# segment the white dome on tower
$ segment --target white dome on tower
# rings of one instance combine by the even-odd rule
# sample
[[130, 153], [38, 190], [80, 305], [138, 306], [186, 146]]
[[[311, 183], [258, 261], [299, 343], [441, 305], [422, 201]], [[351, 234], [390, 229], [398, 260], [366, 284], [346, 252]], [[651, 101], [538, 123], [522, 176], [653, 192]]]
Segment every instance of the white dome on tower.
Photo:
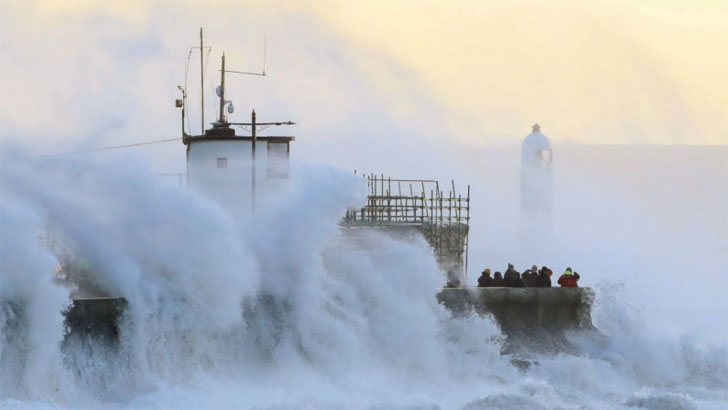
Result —
[[541, 133], [541, 128], [539, 124], [534, 124], [532, 127], [532, 133], [527, 135], [522, 144], [522, 149], [536, 150], [551, 149], [551, 145], [547, 136]]
[[550, 165], [551, 161], [551, 153], [552, 151], [550, 142], [547, 136], [541, 133], [541, 128], [539, 124], [534, 124], [532, 127], [532, 133], [526, 136], [526, 137], [522, 143], [522, 166], [539, 166]]

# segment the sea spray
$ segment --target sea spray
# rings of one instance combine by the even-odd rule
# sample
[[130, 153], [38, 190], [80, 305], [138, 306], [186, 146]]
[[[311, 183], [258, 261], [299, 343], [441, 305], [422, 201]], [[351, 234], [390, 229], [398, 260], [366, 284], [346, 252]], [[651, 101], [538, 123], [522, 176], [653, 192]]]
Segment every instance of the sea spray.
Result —
[[[59, 161], [21, 165], [3, 174], [3, 191], [20, 196], [27, 205], [41, 208], [65, 242], [94, 273], [99, 285], [112, 295], [124, 297], [129, 303], [122, 337], [124, 354], [141, 375], [155, 372], [169, 378], [184, 377], [187, 365], [199, 361], [221, 360], [206, 342], [205, 333], [225, 329], [239, 324], [241, 297], [256, 292], [257, 282], [256, 271], [229, 218], [215, 205], [154, 180], [124, 164], [111, 169], [89, 161]], [[35, 279], [22, 278], [27, 287], [33, 287], [37, 281], [51, 282], [54, 264]], [[56, 338], [62, 338], [60, 308], [55, 311], [58, 320]], [[96, 364], [106, 369], [106, 360], [97, 360]], [[12, 238], [3, 238], [3, 245], [13, 243]], [[26, 235], [36, 235], [32, 228]], [[85, 376], [83, 369], [78, 375]]]
[[[255, 215], [234, 220], [223, 208], [191, 192], [150, 176], [139, 163], [64, 159], [6, 167], [2, 173], [3, 223], [2, 305], [19, 298], [43, 308], [25, 319], [26, 326], [38, 328], [31, 345], [25, 342], [32, 333], [3, 327], [3, 404], [12, 406], [117, 407], [143, 408], [158, 407], [191, 408], [430, 406], [515, 407], [538, 403], [546, 407], [590, 405], [605, 407], [640, 405], [641, 389], [648, 384], [654, 397], [686, 392], [681, 382], [695, 395], [681, 397], [681, 402], [720, 401], [720, 383], [726, 379], [725, 347], [703, 347], [697, 342], [646, 337], [638, 332], [641, 316], [624, 304], [623, 289], [598, 289], [594, 320], [610, 337], [606, 344], [587, 346], [585, 356], [543, 356], [526, 372], [514, 368], [500, 353], [502, 336], [491, 319], [475, 317], [453, 320], [433, 296], [445, 279], [423, 239], [403, 240], [364, 230], [355, 241], [341, 236], [337, 223], [346, 208], [362, 201], [357, 179], [341, 171], [311, 165], [297, 168], [293, 186], [276, 201], [261, 205]], [[48, 220], [109, 292], [128, 300], [117, 344], [100, 343], [92, 338], [64, 339], [62, 310], [68, 305], [68, 290], [53, 282], [56, 256], [39, 246], [36, 239]], [[18, 266], [31, 273], [20, 276], [8, 266]], [[40, 372], [33, 361], [50, 364]], [[13, 321], [3, 310], [2, 324]]]
[[[448, 375], [439, 370], [457, 350], [442, 350], [442, 323], [447, 322], [447, 313], [437, 304], [432, 293], [443, 278], [424, 240], [406, 243], [368, 232], [355, 250], [340, 245], [338, 226], [340, 214], [361, 199], [356, 179], [339, 171], [324, 169], [300, 173], [297, 187], [244, 223], [230, 219], [221, 208], [193, 194], [149, 177], [132, 166], [117, 163], [112, 167], [92, 161], [61, 160], [23, 165], [3, 175], [3, 191], [18, 196], [25, 203], [42, 209], [71, 249], [98, 275], [98, 282], [114, 295], [126, 298], [129, 307], [121, 320], [119, 345], [112, 348], [87, 339], [67, 340], [63, 353], [57, 343], [54, 356], [71, 368], [66, 380], [72, 382], [92, 401], [126, 403], [134, 397], [176, 386], [198, 387], [201, 379], [229, 374], [252, 383], [261, 374], [277, 374], [282, 371], [306, 374], [338, 391], [360, 391], [362, 399], [387, 390], [392, 401], [399, 395], [398, 379], [446, 381]], [[244, 299], [268, 296], [285, 307], [276, 320], [257, 328], [244, 320]], [[270, 361], [265, 361], [252, 339], [265, 340], [275, 326], [280, 334], [273, 347], [269, 342]], [[51, 283], [55, 259], [49, 265], [36, 280]], [[56, 313], [56, 340], [63, 338], [61, 308]], [[485, 349], [493, 360], [497, 360], [497, 349]], [[288, 384], [286, 400], [305, 391], [291, 393]], [[67, 290], [57, 287], [67, 303]], [[52, 401], [58, 399], [54, 393], [44, 397]], [[38, 229], [27, 229], [30, 236]]]
[[0, 397], [31, 401], [47, 399], [51, 397], [62, 402], [72, 391], [69, 374], [64, 367], [59, 351], [63, 335], [62, 312], [70, 303], [67, 292], [51, 280], [57, 264], [55, 257], [45, 249], [38, 236], [42, 229], [42, 214], [38, 209], [3, 191], [3, 200], [0, 204], [0, 370]]

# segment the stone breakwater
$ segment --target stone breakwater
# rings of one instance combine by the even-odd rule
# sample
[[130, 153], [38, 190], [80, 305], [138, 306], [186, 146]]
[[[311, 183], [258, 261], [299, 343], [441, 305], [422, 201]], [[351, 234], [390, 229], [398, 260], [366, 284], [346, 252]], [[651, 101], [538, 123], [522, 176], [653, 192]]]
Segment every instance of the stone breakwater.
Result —
[[594, 300], [594, 292], [588, 288], [474, 288], [444, 288], [437, 295], [437, 299], [456, 317], [465, 317], [476, 314], [481, 317], [491, 316], [500, 328], [505, 339], [502, 352], [506, 354], [518, 354], [528, 356], [532, 354], [579, 353], [579, 349], [571, 339], [584, 336], [600, 338], [604, 336], [593, 326], [591, 318], [591, 306]]

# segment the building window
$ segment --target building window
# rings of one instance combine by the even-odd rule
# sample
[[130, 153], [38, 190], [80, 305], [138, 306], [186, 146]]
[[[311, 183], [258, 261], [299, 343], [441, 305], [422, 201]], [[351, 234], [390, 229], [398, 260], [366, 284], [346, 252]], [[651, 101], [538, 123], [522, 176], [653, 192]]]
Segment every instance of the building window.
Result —
[[227, 168], [227, 162], [228, 162], [226, 157], [218, 157], [217, 160], [217, 168]]
[[550, 165], [552, 161], [552, 150], [550, 149], [543, 149], [538, 151], [540, 157], [540, 161], [542, 165]]

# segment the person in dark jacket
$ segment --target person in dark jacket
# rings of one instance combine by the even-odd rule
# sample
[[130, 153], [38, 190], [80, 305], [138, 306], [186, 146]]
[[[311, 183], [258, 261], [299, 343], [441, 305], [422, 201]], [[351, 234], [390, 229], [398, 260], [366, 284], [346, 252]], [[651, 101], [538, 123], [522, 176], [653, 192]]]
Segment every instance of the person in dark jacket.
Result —
[[521, 274], [521, 279], [523, 280], [525, 287], [535, 287], [536, 285], [537, 273], [538, 269], [536, 265], [533, 265], [531, 268], [524, 271], [522, 275]]
[[494, 286], [493, 283], [493, 278], [491, 278], [490, 273], [491, 273], [490, 269], [486, 268], [478, 279], [478, 287], [490, 287]]
[[535, 280], [536, 284], [534, 286], [547, 288], [551, 287], [551, 282], [550, 277], [552, 273], [550, 269], [545, 266], [543, 266], [539, 271]]
[[493, 287], [504, 287], [505, 285], [504, 283], [504, 279], [501, 273], [502, 272], [496, 271], [494, 275], [493, 282]]
[[509, 287], [524, 287], [524, 284], [519, 272], [515, 270], [514, 266], [509, 263], [506, 271], [504, 275], [504, 286]]
[[558, 284], [563, 288], [573, 288], [578, 287], [577, 283], [578, 279], [573, 273], [572, 268], [568, 267], [558, 280]]
[[503, 276], [504, 280], [504, 286], [509, 287], [513, 287], [513, 285], [515, 281], [515, 274], [516, 272], [513, 265], [509, 263], [507, 268], [505, 271]]

